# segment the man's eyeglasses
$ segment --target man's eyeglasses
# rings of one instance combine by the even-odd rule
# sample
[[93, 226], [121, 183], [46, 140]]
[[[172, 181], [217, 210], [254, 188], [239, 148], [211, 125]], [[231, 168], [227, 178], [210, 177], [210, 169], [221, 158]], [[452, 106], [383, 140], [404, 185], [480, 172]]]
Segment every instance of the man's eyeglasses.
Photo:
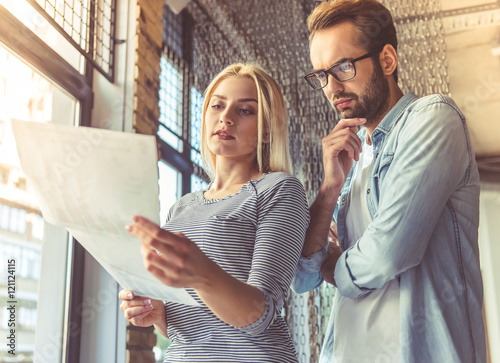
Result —
[[325, 87], [328, 83], [329, 74], [333, 76], [337, 81], [343, 82], [351, 79], [356, 76], [356, 71], [355, 64], [356, 62], [364, 59], [369, 58], [377, 54], [381, 51], [383, 47], [380, 47], [359, 57], [351, 60], [344, 60], [333, 65], [329, 68], [325, 70], [316, 71], [308, 74], [304, 77], [309, 84], [313, 89], [321, 89]]

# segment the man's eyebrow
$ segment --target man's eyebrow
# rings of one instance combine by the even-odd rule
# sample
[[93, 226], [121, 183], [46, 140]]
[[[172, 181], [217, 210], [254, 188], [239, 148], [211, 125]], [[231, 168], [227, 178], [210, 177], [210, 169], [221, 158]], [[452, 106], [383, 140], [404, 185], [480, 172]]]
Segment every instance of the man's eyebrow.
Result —
[[[241, 102], [253, 102], [258, 103], [258, 101], [256, 99], [252, 98], [243, 98], [236, 101]], [[215, 97], [220, 99], [227, 100], [227, 97], [223, 95], [214, 94], [213, 93], [212, 98]]]

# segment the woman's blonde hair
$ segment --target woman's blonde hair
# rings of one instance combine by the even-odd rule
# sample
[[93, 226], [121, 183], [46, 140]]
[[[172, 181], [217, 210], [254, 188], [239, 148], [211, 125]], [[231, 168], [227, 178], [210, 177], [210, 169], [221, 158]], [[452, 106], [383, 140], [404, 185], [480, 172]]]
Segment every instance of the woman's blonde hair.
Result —
[[207, 143], [205, 117], [212, 96], [215, 90], [222, 81], [231, 77], [245, 77], [253, 80], [257, 88], [258, 100], [258, 129], [257, 162], [260, 171], [264, 173], [279, 171], [292, 173], [291, 160], [289, 150], [288, 127], [288, 121], [284, 97], [278, 84], [259, 66], [249, 63], [236, 63], [225, 68], [215, 77], [205, 91], [202, 116], [201, 136], [201, 154], [205, 170], [212, 181], [215, 177], [216, 163], [216, 155], [209, 150]]

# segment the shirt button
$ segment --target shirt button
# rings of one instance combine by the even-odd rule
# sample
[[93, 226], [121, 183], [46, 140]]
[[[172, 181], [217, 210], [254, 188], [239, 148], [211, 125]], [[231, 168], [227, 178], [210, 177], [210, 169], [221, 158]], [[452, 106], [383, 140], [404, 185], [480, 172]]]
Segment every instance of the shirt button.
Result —
[[341, 200], [342, 203], [345, 202], [345, 197], [342, 197]]
[[368, 189], [367, 192], [368, 195], [370, 193], [370, 189]]

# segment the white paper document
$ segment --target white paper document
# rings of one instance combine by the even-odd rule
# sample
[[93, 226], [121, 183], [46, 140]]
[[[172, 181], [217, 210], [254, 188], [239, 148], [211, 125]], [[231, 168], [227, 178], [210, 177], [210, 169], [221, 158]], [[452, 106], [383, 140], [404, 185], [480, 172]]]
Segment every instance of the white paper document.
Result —
[[140, 240], [132, 236], [125, 230], [125, 226], [131, 223], [133, 215], [141, 215], [159, 224], [157, 150], [155, 136], [128, 133], [92, 128], [39, 123], [12, 120], [12, 127], [22, 168], [39, 202], [43, 217], [47, 222], [66, 228], [79, 242], [118, 282], [124, 289], [131, 290], [137, 295], [194, 305], [199, 305], [185, 290], [166, 286], [147, 271], [143, 263], [140, 251]]

